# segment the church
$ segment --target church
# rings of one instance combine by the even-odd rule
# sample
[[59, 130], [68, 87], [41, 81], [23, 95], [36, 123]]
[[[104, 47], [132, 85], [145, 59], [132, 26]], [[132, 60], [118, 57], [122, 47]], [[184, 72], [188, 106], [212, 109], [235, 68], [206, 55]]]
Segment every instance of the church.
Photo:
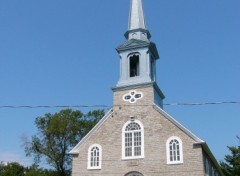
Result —
[[107, 176], [219, 176], [223, 175], [215, 158], [205, 142], [191, 132], [166, 112], [163, 109], [163, 101], [165, 97], [163, 93], [156, 83], [156, 63], [159, 58], [159, 54], [156, 45], [150, 41], [151, 35], [146, 27], [142, 0], [131, 0], [128, 29], [125, 35], [126, 41], [118, 47], [116, 49], [120, 57], [120, 77], [116, 87], [112, 88], [113, 92], [113, 107], [98, 123], [69, 153], [73, 156], [72, 167], [72, 176], [98, 176], [102, 175]]

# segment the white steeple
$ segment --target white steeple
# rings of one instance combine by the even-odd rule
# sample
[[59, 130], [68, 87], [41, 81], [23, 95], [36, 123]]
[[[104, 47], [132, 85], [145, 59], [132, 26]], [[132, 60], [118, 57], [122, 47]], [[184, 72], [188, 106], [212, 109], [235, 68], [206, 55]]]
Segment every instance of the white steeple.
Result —
[[143, 10], [143, 3], [142, 5], [143, 0], [130, 0], [131, 4], [130, 5], [130, 9], [128, 25], [128, 29], [125, 35], [127, 40], [123, 44], [116, 48], [120, 56], [120, 77], [116, 87], [112, 91], [132, 90], [133, 92], [138, 89], [141, 88], [151, 87], [152, 90], [154, 90], [152, 95], [155, 103], [156, 104], [162, 107], [162, 101], [164, 98], [164, 96], [156, 82], [156, 62], [158, 58], [159, 60], [159, 55], [155, 44], [150, 41], [150, 34], [146, 27], [145, 22]]
[[128, 30], [141, 29], [146, 29], [145, 21], [144, 16], [142, 2], [142, 0], [131, 0], [131, 4], [129, 17], [129, 21]]
[[120, 79], [117, 85], [118, 87], [123, 86], [127, 86], [139, 84], [151, 83], [156, 81], [156, 61], [159, 57], [157, 49], [154, 43], [150, 42], [149, 37], [150, 39], [150, 32], [146, 29], [143, 10], [143, 0], [130, 0], [130, 9], [128, 25], [129, 24], [128, 30], [125, 35], [127, 41], [123, 44], [116, 48], [119, 53], [121, 58], [120, 63], [121, 64], [120, 71]]
[[142, 0], [131, 0], [131, 4], [130, 8], [128, 26], [128, 30], [125, 35], [125, 36], [128, 40], [133, 39], [137, 39], [147, 41], [145, 40], [149, 40], [150, 36], [150, 34], [148, 30], [146, 29], [145, 18], [144, 19], [143, 5]]

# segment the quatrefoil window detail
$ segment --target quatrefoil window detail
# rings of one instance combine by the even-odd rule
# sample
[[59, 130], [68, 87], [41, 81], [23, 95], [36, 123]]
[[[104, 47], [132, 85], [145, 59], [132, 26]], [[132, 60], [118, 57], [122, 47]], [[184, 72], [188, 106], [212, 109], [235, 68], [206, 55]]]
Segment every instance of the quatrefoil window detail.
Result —
[[143, 93], [139, 92], [134, 91], [136, 90], [131, 90], [129, 93], [124, 95], [123, 98], [124, 101], [127, 101], [131, 103], [135, 103], [135, 102], [143, 97]]

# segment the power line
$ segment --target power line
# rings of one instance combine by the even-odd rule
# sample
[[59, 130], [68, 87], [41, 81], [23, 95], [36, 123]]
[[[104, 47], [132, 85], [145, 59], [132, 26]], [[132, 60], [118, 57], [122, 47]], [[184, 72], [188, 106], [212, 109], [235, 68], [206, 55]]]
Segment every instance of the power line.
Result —
[[[6, 108], [13, 109], [30, 109], [47, 108], [51, 109], [56, 108], [110, 108], [114, 106], [106, 105], [35, 105], [37, 106], [29, 105], [15, 105], [17, 106], [9, 105], [0, 105], [1, 110], [2, 109]], [[165, 106], [198, 106], [215, 105], [232, 104], [240, 104], [240, 101], [223, 101], [221, 102], [209, 102], [185, 103], [168, 103], [162, 104]], [[152, 106], [152, 104], [144, 105], [133, 104], [131, 105], [113, 105], [116, 106]]]
[[108, 108], [112, 106], [104, 105], [41, 105], [33, 106], [29, 105], [17, 106], [7, 105], [3, 105], [5, 106], [0, 106], [0, 108], [10, 108], [15, 109], [26, 108], [30, 109], [45, 108]]
[[198, 106], [211, 105], [215, 105], [230, 104], [240, 104], [240, 101], [225, 101], [221, 102], [210, 102], [194, 103], [171, 103], [163, 104], [166, 106]]

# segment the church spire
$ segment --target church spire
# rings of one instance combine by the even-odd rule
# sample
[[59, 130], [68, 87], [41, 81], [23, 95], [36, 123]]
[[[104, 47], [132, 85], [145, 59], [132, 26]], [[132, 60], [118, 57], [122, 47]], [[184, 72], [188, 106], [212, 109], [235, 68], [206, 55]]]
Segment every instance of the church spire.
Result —
[[141, 29], [146, 29], [144, 15], [143, 11], [142, 0], [131, 0], [131, 5], [129, 17], [129, 21], [128, 30]]
[[128, 26], [128, 30], [125, 34], [125, 37], [129, 40], [133, 38], [135, 39], [146, 40], [144, 41], [149, 40], [150, 36], [150, 34], [148, 30], [146, 29], [145, 18], [144, 19], [143, 5], [142, 0], [131, 0], [131, 4], [130, 9]]
[[[123, 44], [116, 48], [120, 56], [120, 77], [116, 87], [112, 89], [114, 92], [129, 91], [130, 89], [130, 94], [124, 95], [122, 101], [130, 101], [130, 103], [134, 103], [138, 98], [141, 99], [143, 94], [156, 104], [162, 107], [162, 101], [164, 98], [164, 96], [156, 82], [156, 60], [160, 58], [155, 44], [150, 41], [150, 34], [146, 27], [145, 22], [143, 10], [143, 0], [130, 0], [131, 3], [130, 6], [129, 20], [128, 24], [129, 24], [127, 32], [124, 34], [127, 40]], [[142, 90], [142, 94], [135, 95], [138, 90]], [[119, 100], [119, 95], [115, 98]], [[145, 88], [148, 89], [148, 94], [145, 89]], [[120, 102], [116, 101], [115, 103], [117, 104]], [[152, 95], [152, 98], [148, 97]]]

